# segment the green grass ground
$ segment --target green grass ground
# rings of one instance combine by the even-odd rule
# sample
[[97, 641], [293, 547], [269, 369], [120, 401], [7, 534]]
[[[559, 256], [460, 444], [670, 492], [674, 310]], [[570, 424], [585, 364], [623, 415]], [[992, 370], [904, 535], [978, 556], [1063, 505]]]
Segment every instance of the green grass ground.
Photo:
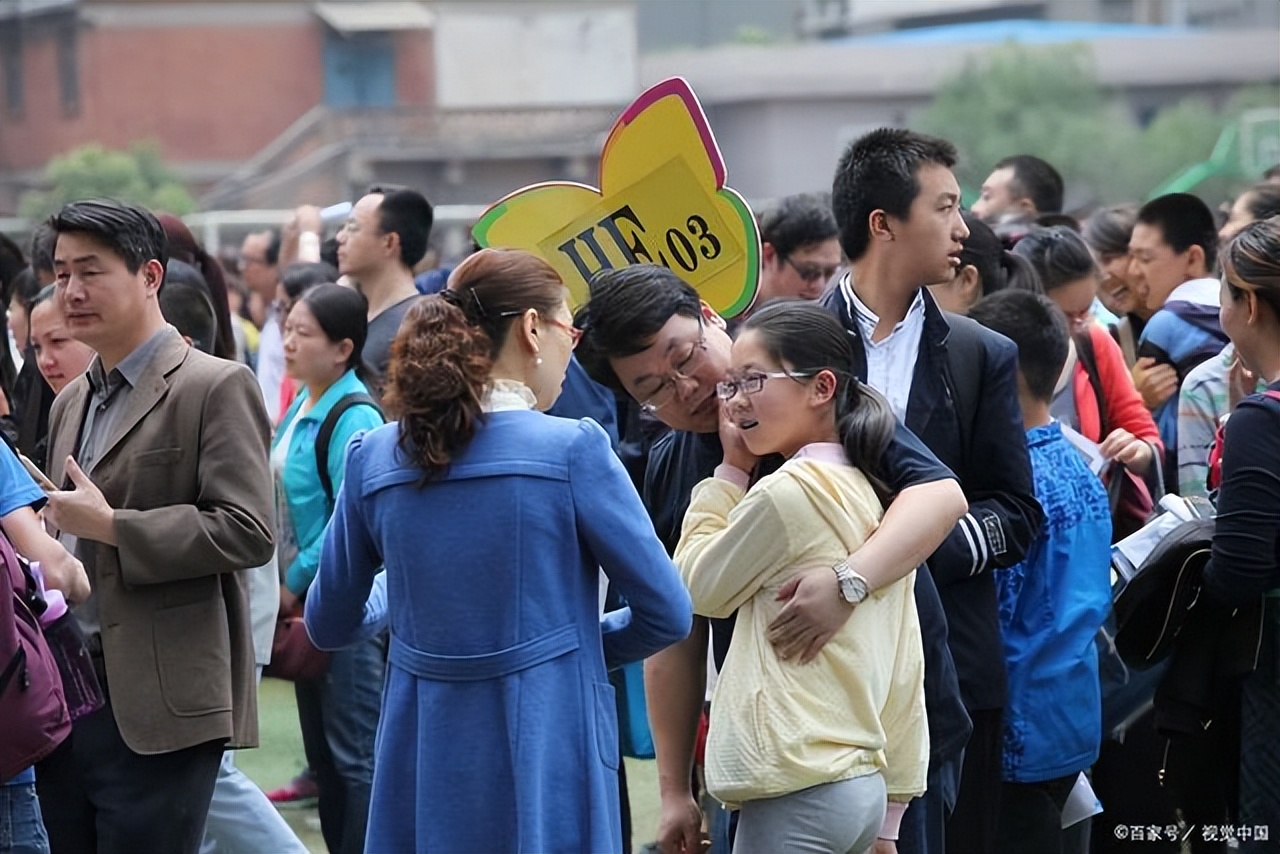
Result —
[[[260, 748], [238, 752], [236, 760], [238, 766], [264, 790], [271, 790], [287, 783], [305, 765], [292, 684], [273, 679], [263, 679], [259, 696]], [[652, 839], [657, 827], [658, 813], [656, 769], [652, 761], [626, 759], [634, 830], [633, 839], [636, 850]], [[323, 854], [326, 850], [319, 829], [315, 809], [284, 809], [282, 814], [311, 851]]]

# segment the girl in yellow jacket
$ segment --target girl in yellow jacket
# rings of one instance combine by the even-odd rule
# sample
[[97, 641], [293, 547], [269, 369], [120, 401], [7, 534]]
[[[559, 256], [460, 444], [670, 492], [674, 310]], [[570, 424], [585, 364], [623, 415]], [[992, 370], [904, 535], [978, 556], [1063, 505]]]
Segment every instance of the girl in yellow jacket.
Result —
[[[928, 754], [920, 629], [913, 595], [914, 573], [869, 595], [810, 664], [779, 660], [767, 638], [767, 627], [782, 607], [776, 593], [795, 573], [820, 565], [831, 566], [841, 580], [842, 594], [856, 598], [866, 592], [840, 563], [871, 534], [883, 512], [874, 471], [894, 429], [894, 417], [883, 398], [848, 374], [853, 345], [837, 320], [815, 304], [789, 302], [767, 306], [748, 319], [733, 346], [731, 372], [716, 388], [722, 403], [723, 465], [694, 489], [675, 558], [698, 613], [712, 618], [738, 613], [732, 643], [712, 699], [706, 762], [708, 790], [721, 801], [741, 809], [733, 854], [787, 851], [858, 852], [870, 849], [879, 837], [892, 840], [907, 802], [924, 791]], [[788, 458], [781, 468], [747, 488], [758, 459], [772, 453]]]

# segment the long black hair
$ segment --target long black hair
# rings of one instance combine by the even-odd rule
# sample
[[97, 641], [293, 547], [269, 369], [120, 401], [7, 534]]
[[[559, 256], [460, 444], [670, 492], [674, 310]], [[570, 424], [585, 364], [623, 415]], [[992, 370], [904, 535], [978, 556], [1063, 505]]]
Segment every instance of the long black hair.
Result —
[[336, 343], [349, 338], [354, 346], [346, 364], [348, 370], [355, 369], [358, 377], [364, 381], [368, 378], [369, 372], [363, 361], [362, 355], [367, 335], [368, 324], [367, 319], [368, 304], [365, 297], [355, 289], [333, 284], [319, 284], [305, 291], [297, 301], [306, 305], [329, 340]]
[[771, 301], [749, 317], [741, 331], [756, 331], [764, 349], [773, 359], [788, 366], [792, 372], [817, 372], [828, 370], [834, 374], [837, 384], [834, 397], [836, 426], [845, 454], [850, 464], [861, 470], [882, 497], [889, 491], [880, 475], [881, 459], [896, 430], [896, 419], [885, 398], [850, 374], [854, 354], [852, 337], [833, 315], [814, 303], [799, 300]]

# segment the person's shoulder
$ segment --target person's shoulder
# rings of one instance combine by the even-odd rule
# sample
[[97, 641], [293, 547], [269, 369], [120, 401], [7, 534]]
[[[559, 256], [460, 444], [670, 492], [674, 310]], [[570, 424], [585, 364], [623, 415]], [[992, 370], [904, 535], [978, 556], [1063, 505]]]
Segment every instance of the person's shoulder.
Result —
[[970, 347], [984, 351], [988, 355], [1012, 355], [1016, 358], [1016, 345], [1007, 337], [984, 326], [966, 316], [949, 313], [943, 314], [950, 329], [948, 340], [948, 346]]

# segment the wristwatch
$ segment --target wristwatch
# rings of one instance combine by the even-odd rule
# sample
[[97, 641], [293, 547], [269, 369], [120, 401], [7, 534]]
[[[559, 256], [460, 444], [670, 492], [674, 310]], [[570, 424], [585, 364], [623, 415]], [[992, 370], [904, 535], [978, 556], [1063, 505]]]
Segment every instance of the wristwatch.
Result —
[[838, 581], [839, 596], [847, 603], [851, 605], [857, 605], [866, 599], [869, 594], [869, 588], [867, 580], [851, 568], [846, 558], [832, 566]]

